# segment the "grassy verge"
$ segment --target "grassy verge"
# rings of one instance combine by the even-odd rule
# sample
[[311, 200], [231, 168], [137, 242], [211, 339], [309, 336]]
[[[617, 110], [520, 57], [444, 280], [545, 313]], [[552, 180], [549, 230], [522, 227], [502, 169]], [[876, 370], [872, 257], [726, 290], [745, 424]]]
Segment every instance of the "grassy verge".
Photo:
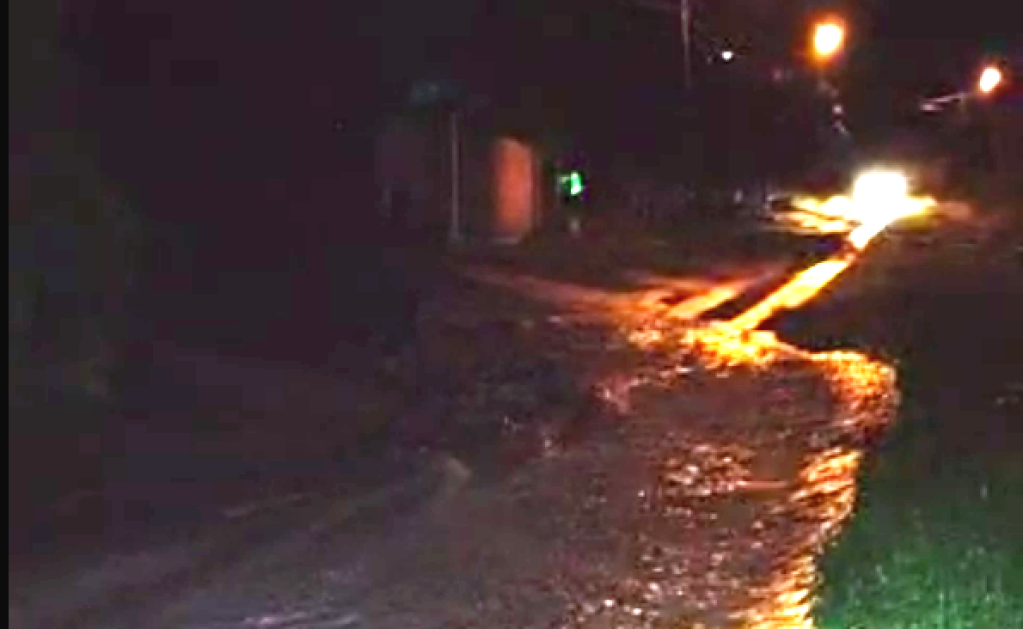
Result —
[[[817, 615], [818, 627], [825, 629], [881, 628], [893, 629], [1017, 627], [1023, 620], [1023, 541], [1018, 528], [1023, 519], [1023, 467], [1018, 458], [998, 454], [988, 457], [951, 452], [936, 435], [932, 420], [908, 410], [886, 445], [865, 472], [857, 515], [824, 560], [822, 599]], [[971, 422], [970, 417], [957, 417], [956, 421]]]
[[823, 559], [823, 584], [816, 619], [819, 629], [999, 628], [1023, 627], [1023, 417], [1023, 346], [1017, 329], [1023, 310], [1019, 269], [1009, 236], [970, 247], [966, 238], [940, 240], [919, 254], [893, 248], [890, 257], [909, 261], [903, 270], [891, 264], [879, 264], [875, 313], [876, 330], [866, 330], [864, 347], [884, 348], [898, 362], [904, 403], [900, 418], [862, 473], [860, 503], [852, 521]]

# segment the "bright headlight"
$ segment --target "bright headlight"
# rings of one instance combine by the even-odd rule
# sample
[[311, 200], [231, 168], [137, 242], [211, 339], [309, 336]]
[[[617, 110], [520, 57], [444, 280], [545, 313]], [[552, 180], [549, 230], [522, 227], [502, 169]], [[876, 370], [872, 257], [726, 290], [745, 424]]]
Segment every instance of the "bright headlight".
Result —
[[883, 170], [867, 171], [859, 176], [854, 183], [852, 195], [854, 219], [861, 224], [850, 235], [850, 241], [858, 248], [864, 247], [870, 239], [885, 227], [893, 222], [905, 217], [922, 213], [933, 204], [933, 200], [925, 198], [917, 198], [909, 196], [909, 185], [908, 178], [899, 172]]
[[879, 170], [862, 173], [854, 182], [852, 195], [854, 203], [862, 208], [866, 208], [874, 204], [881, 204], [885, 205], [900, 202], [907, 197], [909, 189], [909, 183], [906, 176], [898, 172], [892, 171]]

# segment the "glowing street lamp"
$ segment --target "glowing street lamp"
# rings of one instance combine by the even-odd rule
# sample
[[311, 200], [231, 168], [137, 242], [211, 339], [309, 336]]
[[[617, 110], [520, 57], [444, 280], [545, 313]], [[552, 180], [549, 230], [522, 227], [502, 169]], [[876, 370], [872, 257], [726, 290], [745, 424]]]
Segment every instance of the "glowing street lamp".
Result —
[[960, 91], [952, 94], [921, 100], [920, 109], [929, 112], [941, 112], [946, 105], [954, 103], [964, 108], [966, 103], [983, 97], [987, 97], [1003, 86], [1006, 77], [1003, 71], [995, 65], [987, 65], [982, 70], [973, 89]]
[[983, 94], [989, 94], [997, 88], [1002, 83], [1003, 77], [1001, 70], [993, 66], [988, 66], [983, 69], [977, 84], [979, 91]]
[[845, 37], [845, 30], [837, 21], [826, 21], [820, 23], [815, 26], [813, 34], [813, 49], [815, 57], [820, 61], [827, 61], [834, 57], [841, 49], [844, 43]]

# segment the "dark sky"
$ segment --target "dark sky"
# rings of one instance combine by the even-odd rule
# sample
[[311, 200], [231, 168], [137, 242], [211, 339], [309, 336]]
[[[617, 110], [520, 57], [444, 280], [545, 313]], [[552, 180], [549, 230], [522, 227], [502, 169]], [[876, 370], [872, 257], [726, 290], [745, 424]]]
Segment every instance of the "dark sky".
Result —
[[870, 51], [877, 60], [877, 74], [920, 84], [965, 81], [972, 81], [985, 56], [1005, 57], [1019, 55], [1023, 48], [1023, 34], [1011, 0], [978, 0], [966, 3], [928, 2], [920, 0], [905, 0], [890, 2], [875, 0], [870, 21], [864, 25], [868, 43], [876, 47], [876, 52]]
[[[146, 86], [157, 99], [170, 92], [181, 97], [201, 89], [216, 89], [219, 96], [259, 93], [255, 106], [268, 112], [295, 107], [313, 114], [304, 118], [313, 125], [317, 112], [352, 117], [372, 108], [385, 86], [399, 92], [407, 80], [455, 68], [454, 72], [492, 90], [496, 82], [521, 92], [535, 84], [555, 93], [564, 85], [607, 88], [611, 82], [663, 84], [681, 76], [678, 17], [656, 7], [674, 7], [674, 0], [435, 0], [375, 0], [279, 2], [172, 0], [82, 0], [76, 4], [75, 32], [81, 54], [104, 86]], [[778, 59], [797, 52], [800, 36], [811, 15], [833, 7], [852, 18], [852, 43], [859, 52], [882, 58], [888, 75], [911, 74], [923, 82], [952, 73], [984, 47], [1006, 48], [1016, 34], [1009, 0], [979, 0], [964, 4], [915, 0], [863, 0], [829, 4], [801, 0], [693, 0], [698, 23], [697, 45], [705, 49], [711, 40], [738, 42], [758, 58]]]
[[[668, 136], [678, 117], [682, 71], [677, 15], [657, 8], [675, 4], [658, 0], [367, 0], [279, 2], [172, 0], [81, 0], [66, 25], [66, 43], [84, 67], [80, 91], [85, 123], [99, 130], [109, 163], [150, 190], [160, 190], [163, 204], [196, 207], [208, 201], [261, 204], [309, 202], [322, 189], [338, 190], [345, 176], [363, 181], [369, 129], [385, 107], [399, 102], [413, 79], [451, 75], [510, 109], [541, 111], [566, 129], [591, 138], [604, 136], [604, 145], [639, 151], [650, 138]], [[697, 51], [701, 56], [726, 41], [747, 53], [743, 62], [759, 71], [795, 59], [811, 16], [832, 8], [849, 17], [852, 26], [848, 79], [850, 89], [883, 95], [931, 90], [968, 80], [984, 51], [1005, 52], [1018, 45], [1009, 0], [979, 0], [966, 4], [913, 0], [862, 0], [828, 5], [807, 0], [693, 0], [698, 22]], [[697, 79], [703, 85], [719, 81], [720, 68], [698, 62]]]
[[162, 215], [194, 216], [220, 209], [244, 208], [255, 216], [265, 211], [307, 205], [326, 188], [337, 187], [342, 175], [356, 171], [358, 153], [364, 152], [365, 138], [341, 138], [335, 123], [363, 117], [377, 105], [376, 82], [380, 74], [376, 44], [339, 2], [264, 3], [227, 0], [200, 2], [193, 0], [96, 0], [79, 3], [66, 29], [65, 44], [77, 56], [81, 68], [79, 94], [83, 125], [97, 132], [105, 165], [142, 191], [147, 205]]

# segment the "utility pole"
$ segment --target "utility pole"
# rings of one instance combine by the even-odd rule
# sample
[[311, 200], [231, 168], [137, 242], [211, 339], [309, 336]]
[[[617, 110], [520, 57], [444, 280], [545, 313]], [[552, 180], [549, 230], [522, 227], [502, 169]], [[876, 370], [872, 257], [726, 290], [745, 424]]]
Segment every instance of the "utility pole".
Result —
[[451, 176], [449, 238], [450, 244], [459, 244], [462, 240], [460, 205], [460, 162], [458, 116], [457, 108], [450, 113], [450, 132]]
[[627, 6], [666, 13], [678, 13], [680, 17], [680, 30], [683, 49], [683, 67], [684, 85], [687, 91], [691, 89], [693, 84], [692, 61], [692, 32], [693, 28], [692, 11], [692, 0], [679, 0], [678, 5], [662, 0], [620, 0]]
[[687, 91], [691, 89], [692, 85], [691, 41], [691, 11], [690, 0], [680, 0], [681, 28], [681, 34], [683, 46], [684, 62], [684, 86]]

